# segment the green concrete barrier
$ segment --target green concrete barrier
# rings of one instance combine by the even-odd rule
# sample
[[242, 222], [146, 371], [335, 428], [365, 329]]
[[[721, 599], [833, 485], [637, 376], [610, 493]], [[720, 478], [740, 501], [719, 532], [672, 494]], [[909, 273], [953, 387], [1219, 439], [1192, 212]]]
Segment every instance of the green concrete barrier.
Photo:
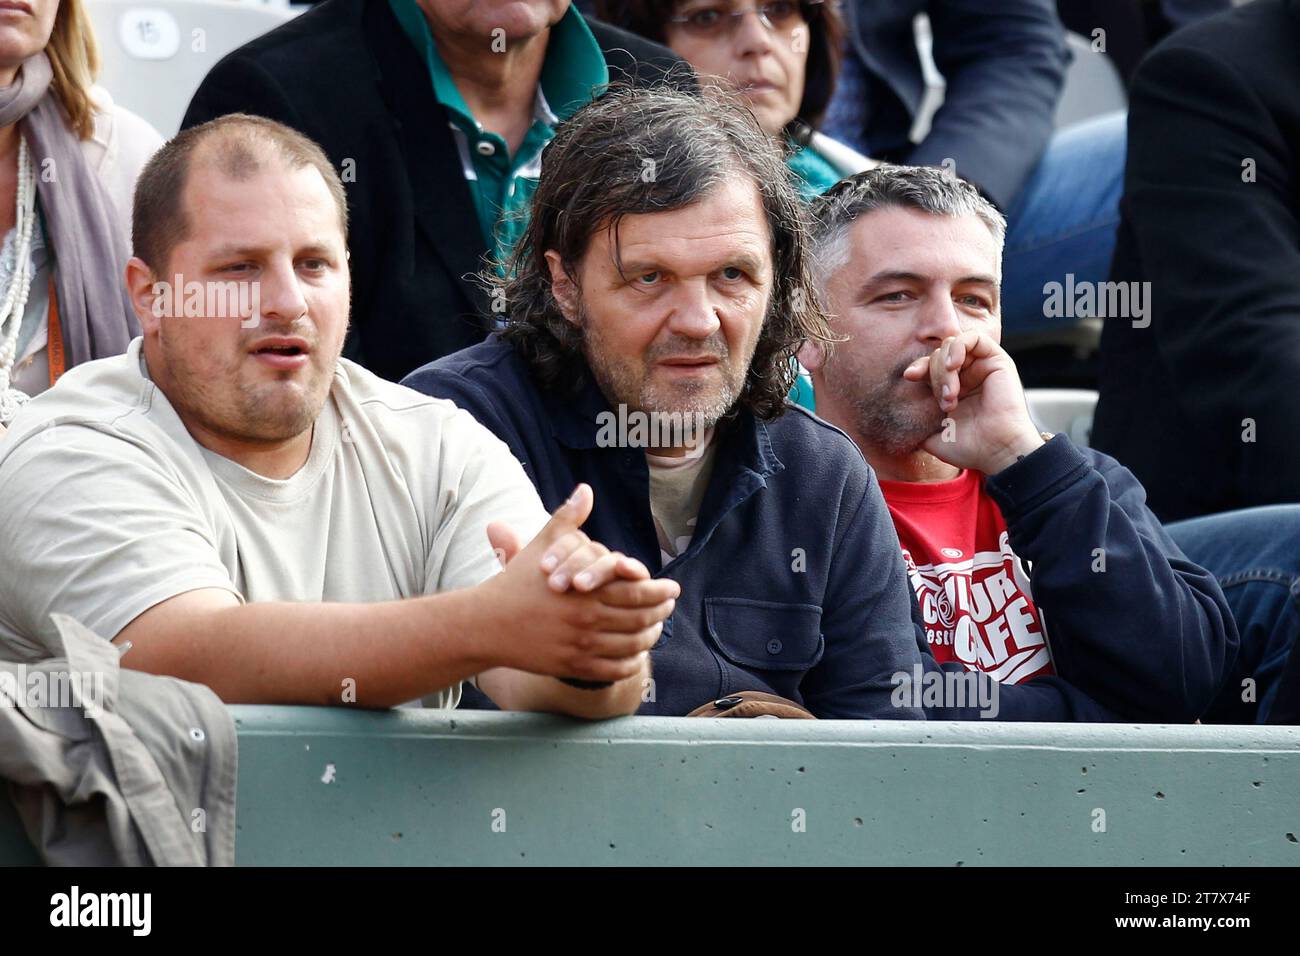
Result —
[[[1178, 726], [738, 720], [633, 718], [591, 724], [540, 715], [402, 710], [378, 713], [309, 708], [233, 707], [240, 738], [237, 856], [240, 865], [816, 865], [1300, 865], [1300, 728]], [[33, 859], [6, 800], [0, 804], [0, 863]]]

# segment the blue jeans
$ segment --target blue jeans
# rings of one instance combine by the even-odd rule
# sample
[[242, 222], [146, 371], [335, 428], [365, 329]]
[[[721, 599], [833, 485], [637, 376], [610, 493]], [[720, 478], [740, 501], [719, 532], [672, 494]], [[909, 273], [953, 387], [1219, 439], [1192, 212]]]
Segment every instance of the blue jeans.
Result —
[[1073, 274], [1076, 287], [1080, 282], [1107, 282], [1117, 234], [1126, 152], [1126, 112], [1117, 111], [1073, 125], [1053, 135], [1043, 156], [1007, 212], [1008, 230], [1003, 258], [1002, 323], [1004, 335], [1037, 332], [1077, 324], [1077, 317], [1046, 317], [1044, 285], [1053, 281], [1067, 287], [1067, 274]]
[[[1239, 630], [1241, 642], [1238, 658], [1220, 695], [1203, 720], [1220, 723], [1269, 723], [1282, 680], [1300, 628], [1300, 505], [1276, 505], [1210, 515], [1169, 524], [1165, 528], [1189, 559], [1214, 574], [1222, 587]], [[1253, 694], [1247, 694], [1247, 679], [1253, 680]]]

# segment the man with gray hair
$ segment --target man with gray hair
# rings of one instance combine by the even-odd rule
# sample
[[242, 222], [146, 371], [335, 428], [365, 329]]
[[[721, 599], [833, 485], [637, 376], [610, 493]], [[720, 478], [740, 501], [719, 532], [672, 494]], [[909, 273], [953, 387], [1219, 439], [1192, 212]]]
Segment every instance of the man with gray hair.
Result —
[[[988, 674], [1005, 685], [1026, 685], [1057, 674], [1122, 718], [1170, 721], [1268, 719], [1268, 705], [1300, 624], [1288, 596], [1300, 580], [1295, 554], [1300, 508], [1260, 509], [1165, 529], [1145, 505], [1142, 487], [1116, 460], [1034, 426], [1014, 363], [999, 344], [1003, 217], [974, 187], [937, 169], [885, 166], [841, 182], [815, 204], [815, 253], [833, 329], [842, 336], [833, 353], [811, 340], [799, 355], [813, 376], [819, 415], [848, 432], [876, 471], [898, 533], [932, 653], [941, 661]], [[1239, 630], [1248, 639], [1238, 657]]]

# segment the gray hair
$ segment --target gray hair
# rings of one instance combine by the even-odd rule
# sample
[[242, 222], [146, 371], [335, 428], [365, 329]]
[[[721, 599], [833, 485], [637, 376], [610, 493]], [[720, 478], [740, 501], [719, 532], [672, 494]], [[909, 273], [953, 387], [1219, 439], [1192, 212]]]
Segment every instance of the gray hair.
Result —
[[955, 217], [975, 215], [986, 225], [998, 244], [999, 260], [1007, 229], [1006, 219], [972, 184], [938, 168], [885, 164], [840, 181], [826, 193], [814, 201], [812, 235], [815, 267], [822, 284], [848, 260], [849, 252], [846, 237], [850, 227], [858, 218], [879, 209], [890, 208], [916, 209], [935, 215]]

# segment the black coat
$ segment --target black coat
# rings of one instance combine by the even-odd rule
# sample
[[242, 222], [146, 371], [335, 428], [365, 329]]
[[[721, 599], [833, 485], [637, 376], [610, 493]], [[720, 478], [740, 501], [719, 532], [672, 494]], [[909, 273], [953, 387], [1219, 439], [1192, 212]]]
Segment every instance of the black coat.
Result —
[[[226, 113], [247, 112], [282, 121], [318, 142], [343, 177], [349, 205], [353, 322], [344, 353], [394, 382], [422, 364], [482, 340], [491, 314], [487, 294], [470, 277], [484, 267], [487, 250], [444, 107], [436, 100], [423, 58], [400, 27], [386, 0], [329, 0], [224, 57], [203, 80], [190, 105], [182, 127], [193, 126]], [[665, 48], [609, 26], [589, 21], [593, 34], [604, 52], [613, 82], [654, 83], [681, 60]]]
[[1165, 520], [1260, 504], [1300, 501], [1300, 0], [1257, 0], [1250, 4], [1176, 32], [1141, 64], [1132, 87], [1127, 165], [1121, 224], [1111, 277], [1114, 281], [1150, 283], [1150, 327], [1137, 329], [1127, 318], [1107, 318], [1102, 339], [1101, 393], [1092, 442], [1127, 465], [1145, 485], [1153, 511]]

